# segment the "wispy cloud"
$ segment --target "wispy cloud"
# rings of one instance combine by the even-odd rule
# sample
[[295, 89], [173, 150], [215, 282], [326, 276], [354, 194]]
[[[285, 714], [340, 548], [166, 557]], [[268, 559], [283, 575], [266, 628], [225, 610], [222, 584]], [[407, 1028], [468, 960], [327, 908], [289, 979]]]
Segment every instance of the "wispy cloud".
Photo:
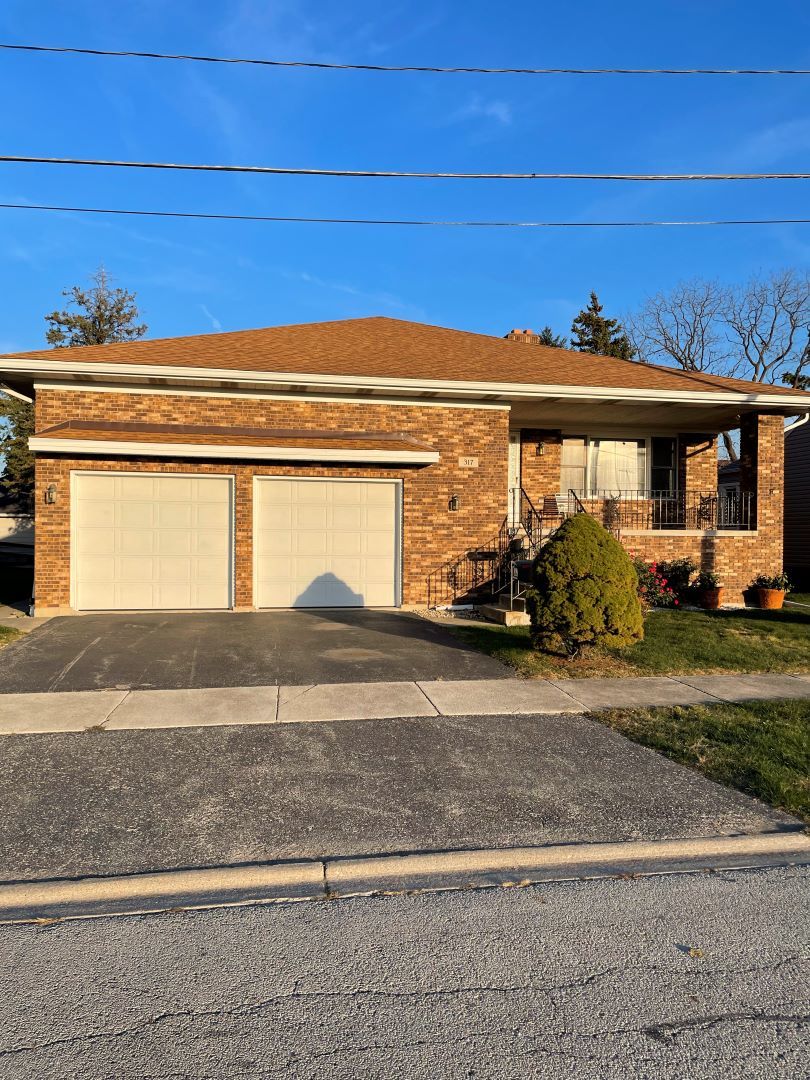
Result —
[[340, 293], [351, 297], [382, 309], [402, 313], [407, 312], [414, 316], [423, 314], [421, 310], [394, 294], [384, 291], [369, 291], [353, 284], [341, 281], [325, 279], [305, 271], [286, 271], [281, 271], [282, 276], [288, 280], [301, 282], [314, 288]]
[[204, 303], [200, 303], [199, 307], [202, 312], [210, 322], [212, 327], [215, 332], [220, 332], [222, 329], [222, 325], [220, 321], [208, 308]]
[[511, 125], [513, 121], [513, 114], [511, 105], [506, 101], [499, 99], [486, 99], [476, 93], [462, 106], [451, 113], [447, 119], [447, 123], [461, 123], [468, 121], [481, 119], [494, 121], [503, 126]]
[[757, 166], [765, 167], [810, 151], [810, 119], [802, 117], [770, 125], [753, 133], [734, 148], [734, 160], [751, 167]]

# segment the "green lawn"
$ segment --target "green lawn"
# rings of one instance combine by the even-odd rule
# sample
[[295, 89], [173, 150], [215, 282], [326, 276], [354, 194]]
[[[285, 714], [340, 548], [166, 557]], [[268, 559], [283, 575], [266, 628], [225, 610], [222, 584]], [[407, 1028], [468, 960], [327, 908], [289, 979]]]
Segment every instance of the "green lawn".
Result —
[[21, 636], [20, 631], [5, 627], [0, 626], [0, 650], [4, 647]]
[[608, 725], [635, 742], [651, 748], [681, 764], [697, 770], [716, 782], [739, 790], [798, 817], [810, 825], [810, 712], [807, 701], [771, 701], [730, 705], [678, 707], [640, 710], [617, 710], [595, 713], [593, 718]]
[[645, 619], [645, 640], [629, 648], [620, 650], [590, 650], [571, 661], [531, 650], [527, 628], [454, 624], [450, 629], [464, 642], [505, 662], [526, 677], [575, 677], [737, 672], [810, 672], [810, 611], [795, 606], [775, 612], [748, 610], [711, 612], [669, 611], [651, 612]]

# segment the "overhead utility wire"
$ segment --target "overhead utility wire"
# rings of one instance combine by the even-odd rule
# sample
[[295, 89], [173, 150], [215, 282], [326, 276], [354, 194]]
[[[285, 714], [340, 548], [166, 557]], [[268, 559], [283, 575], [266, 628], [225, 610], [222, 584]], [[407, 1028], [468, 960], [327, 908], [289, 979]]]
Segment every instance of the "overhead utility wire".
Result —
[[554, 68], [453, 66], [357, 64], [319, 61], [283, 60], [164, 53], [130, 50], [114, 50], [7, 43], [0, 43], [0, 49], [43, 53], [168, 60], [225, 64], [254, 65], [270, 67], [381, 72], [460, 74], [570, 75], [809, 75], [810, 69], [766, 68]]
[[107, 215], [249, 222], [337, 224], [351, 225], [498, 228], [565, 228], [734, 226], [788, 224], [810, 224], [810, 219], [790, 218], [755, 219], [589, 221], [532, 221], [389, 219], [291, 216], [147, 210], [8, 203], [0, 203], [0, 209], [12, 209]]
[[810, 173], [703, 173], [673, 174], [517, 172], [509, 173], [406, 171], [322, 169], [286, 167], [127, 161], [12, 155], [0, 155], [0, 163], [48, 164], [124, 168], [305, 176], [360, 178], [496, 179], [629, 181], [714, 181], [810, 179]]

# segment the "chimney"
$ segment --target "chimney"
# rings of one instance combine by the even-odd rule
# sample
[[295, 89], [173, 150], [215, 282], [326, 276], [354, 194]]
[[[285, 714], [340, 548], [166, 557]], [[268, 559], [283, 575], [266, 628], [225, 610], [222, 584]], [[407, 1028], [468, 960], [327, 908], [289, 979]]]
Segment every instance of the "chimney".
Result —
[[540, 344], [540, 336], [530, 329], [513, 329], [505, 335], [505, 339], [531, 344]]

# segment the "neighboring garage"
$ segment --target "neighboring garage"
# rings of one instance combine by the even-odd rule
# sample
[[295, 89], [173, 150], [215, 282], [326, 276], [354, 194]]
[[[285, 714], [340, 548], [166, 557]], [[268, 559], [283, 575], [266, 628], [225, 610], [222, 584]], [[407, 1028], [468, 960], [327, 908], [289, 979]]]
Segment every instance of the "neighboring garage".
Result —
[[72, 522], [71, 581], [72, 606], [78, 610], [223, 609], [233, 605], [233, 573], [232, 522], [233, 482], [229, 476], [202, 476], [112, 472], [72, 472], [71, 477]]
[[387, 480], [256, 478], [254, 482], [254, 603], [258, 608], [319, 607], [394, 607], [400, 603], [400, 482]]

